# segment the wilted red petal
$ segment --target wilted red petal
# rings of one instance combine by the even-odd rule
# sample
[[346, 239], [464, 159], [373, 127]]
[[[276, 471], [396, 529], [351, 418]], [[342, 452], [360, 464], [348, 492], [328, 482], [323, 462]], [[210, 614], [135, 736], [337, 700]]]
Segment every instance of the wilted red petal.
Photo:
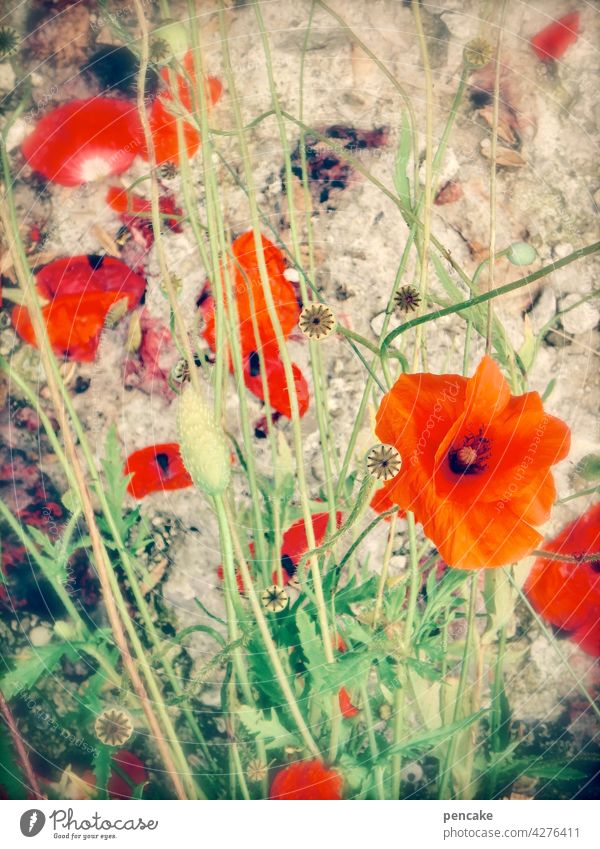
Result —
[[151, 493], [186, 488], [192, 486], [193, 482], [183, 463], [177, 443], [164, 443], [145, 447], [133, 453], [127, 459], [124, 470], [124, 475], [133, 475], [127, 486], [127, 490], [133, 497], [140, 499]]
[[328, 769], [318, 760], [310, 760], [290, 764], [279, 771], [272, 781], [268, 797], [272, 800], [340, 800], [342, 789], [342, 777], [336, 770]]
[[[42, 311], [51, 345], [57, 355], [79, 362], [92, 362], [95, 358], [108, 311], [117, 302], [127, 297], [119, 292], [92, 292], [82, 295], [78, 294], [57, 297], [44, 307]], [[34, 346], [37, 344], [33, 327], [27, 308], [23, 306], [18, 306], [13, 310], [12, 318], [16, 331], [25, 341]]]
[[534, 51], [540, 60], [545, 61], [555, 60], [561, 58], [569, 47], [577, 41], [580, 25], [580, 11], [574, 11], [551, 23], [533, 36], [530, 43]]
[[136, 306], [140, 301], [145, 291], [146, 281], [142, 276], [137, 274], [119, 259], [106, 256], [90, 255], [82, 255], [53, 260], [36, 273], [36, 285], [39, 292], [43, 297], [50, 300], [58, 296], [79, 295], [95, 292], [111, 292], [128, 299], [129, 308]]
[[90, 99], [74, 100], [59, 106], [48, 113], [38, 121], [34, 130], [22, 143], [22, 152], [31, 167], [47, 179], [65, 186], [75, 186], [111, 175], [122, 173], [129, 168], [141, 147], [142, 131], [136, 104], [123, 99], [96, 97]]

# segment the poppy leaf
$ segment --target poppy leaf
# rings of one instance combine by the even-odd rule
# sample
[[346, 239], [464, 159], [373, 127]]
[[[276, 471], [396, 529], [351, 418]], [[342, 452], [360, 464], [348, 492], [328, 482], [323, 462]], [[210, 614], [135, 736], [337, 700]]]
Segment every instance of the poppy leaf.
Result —
[[349, 652], [338, 658], [334, 664], [330, 664], [323, 668], [323, 673], [318, 688], [320, 692], [336, 692], [343, 686], [349, 686], [356, 687], [365, 681], [375, 660], [385, 657], [385, 651], [379, 648], [375, 650], [368, 650]]
[[265, 748], [282, 748], [288, 745], [298, 745], [298, 738], [290, 732], [283, 726], [274, 711], [269, 718], [260, 711], [246, 706], [236, 712], [237, 717], [249, 733], [255, 736], [265, 743]]
[[310, 675], [313, 681], [319, 681], [325, 668], [327, 663], [323, 646], [322, 638], [318, 632], [316, 624], [310, 617], [305, 609], [299, 609], [296, 615], [296, 620], [301, 648], [307, 662]]
[[40, 677], [52, 672], [68, 649], [63, 643], [52, 643], [46, 646], [35, 648], [19, 661], [19, 666], [5, 674], [0, 680], [0, 690], [8, 701], [22, 691], [27, 690], [34, 686]]
[[468, 728], [485, 714], [486, 710], [482, 709], [461, 720], [449, 724], [436, 730], [426, 732], [422, 734], [414, 736], [411, 741], [406, 743], [394, 744], [386, 750], [384, 757], [386, 761], [389, 755], [405, 754], [416, 755], [423, 751], [439, 745], [455, 735]]

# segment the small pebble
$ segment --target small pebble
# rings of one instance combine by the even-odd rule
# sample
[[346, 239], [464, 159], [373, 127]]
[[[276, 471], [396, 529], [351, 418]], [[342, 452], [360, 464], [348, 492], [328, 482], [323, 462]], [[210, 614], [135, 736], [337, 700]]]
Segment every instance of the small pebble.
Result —
[[[597, 326], [600, 321], [600, 311], [588, 301], [583, 303], [561, 316], [561, 322], [563, 327], [566, 332], [575, 335], [587, 332]], [[576, 303], [581, 300], [580, 294], [572, 293], [563, 298], [560, 303], [560, 309], [561, 311]]]
[[36, 647], [41, 647], [46, 645], [51, 641], [52, 633], [45, 625], [40, 625], [33, 628], [29, 633], [29, 639], [31, 644]]

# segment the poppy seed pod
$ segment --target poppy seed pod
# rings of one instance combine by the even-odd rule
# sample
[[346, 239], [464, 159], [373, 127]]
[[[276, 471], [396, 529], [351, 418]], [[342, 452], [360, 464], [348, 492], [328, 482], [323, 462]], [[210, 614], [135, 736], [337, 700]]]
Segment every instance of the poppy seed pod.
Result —
[[229, 452], [221, 429], [216, 422], [212, 409], [198, 392], [190, 384], [180, 396], [177, 420], [181, 454], [184, 464], [195, 484], [208, 495], [216, 495], [222, 493], [228, 485], [230, 476], [230, 463]]

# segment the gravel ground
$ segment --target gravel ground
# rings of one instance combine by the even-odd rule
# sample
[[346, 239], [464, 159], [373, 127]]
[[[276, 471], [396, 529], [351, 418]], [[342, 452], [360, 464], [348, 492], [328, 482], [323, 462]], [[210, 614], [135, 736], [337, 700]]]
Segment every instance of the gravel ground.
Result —
[[[598, 90], [600, 18], [596, 4], [508, 0], [502, 49], [501, 115], [521, 164], [497, 170], [497, 245], [526, 240], [539, 252], [533, 270], [598, 239], [597, 204], [600, 198], [597, 152], [600, 105]], [[408, 231], [393, 203], [362, 176], [355, 174], [347, 188], [334, 190], [326, 202], [315, 201], [314, 220], [319, 288], [342, 322], [375, 340]], [[390, 186], [402, 115], [402, 100], [392, 84], [325, 11], [317, 9], [306, 54], [304, 116], [314, 128], [342, 124], [366, 130], [387, 127], [387, 145], [362, 156], [360, 161], [384, 184]], [[567, 420], [574, 434], [571, 455], [556, 471], [558, 493], [565, 496], [581, 485], [573, 469], [583, 455], [600, 450], [598, 423], [598, 300], [580, 305], [564, 316], [545, 337], [530, 373], [530, 388], [542, 392], [555, 380], [547, 405], [550, 412]], [[133, 387], [124, 381], [123, 347], [127, 329], [124, 324], [106, 333], [97, 362], [76, 371], [92, 381], [76, 401], [100, 454], [109, 424], [116, 423], [125, 452], [176, 436], [171, 396], [149, 380]], [[484, 117], [473, 104], [470, 87], [460, 109], [440, 177], [441, 186], [452, 180], [456, 201], [434, 207], [433, 232], [469, 274], [485, 255], [489, 237], [489, 163], [482, 152], [490, 133]], [[214, 519], [202, 500], [184, 491], [151, 496], [142, 507], [157, 529], [172, 524], [163, 593], [180, 627], [201, 621], [194, 597], [218, 612], [223, 606], [214, 571], [220, 560]], [[25, 224], [48, 222], [44, 251], [59, 255], [100, 251], [99, 226], [113, 236], [121, 223], [104, 201], [105, 185], [90, 185], [77, 190], [54, 187], [39, 194], [24, 166], [17, 195]], [[397, 0], [331, 2], [413, 98], [419, 128], [425, 127], [424, 78], [410, 10]], [[36, 107], [29, 115], [34, 119], [49, 105], [93, 92], [93, 82], [77, 71], [95, 42], [115, 41], [95, 13], [82, 5], [77, 14], [67, 13], [59, 34], [72, 33], [55, 60], [46, 59], [60, 37], [42, 28], [28, 58]], [[513, 643], [509, 661], [515, 676], [508, 686], [516, 717], [581, 717], [573, 684], [542, 635], [521, 610], [519, 638]], [[424, 22], [430, 41], [434, 79], [434, 134], [438, 140], [457, 85], [464, 43], [490, 31], [483, 18], [489, 3], [449, 0], [424, 4]], [[517, 349], [558, 313], [592, 291], [599, 261], [586, 257], [497, 302], [497, 313]], [[304, 0], [280, 0], [261, 3], [272, 49], [275, 79], [284, 109], [298, 115], [300, 62], [310, 4]], [[268, 83], [254, 12], [239, 2], [229, 10], [231, 49], [246, 123], [271, 108]], [[339, 446], [344, 446], [353, 427], [366, 373], [346, 343], [338, 336], [324, 344], [330, 410]], [[277, 124], [269, 117], [248, 134], [260, 204], [284, 242], [291, 243], [281, 178], [282, 160]], [[549, 20], [575, 8], [581, 11], [582, 35], [555, 68], [544, 65], [532, 53], [527, 40]], [[194, 303], [206, 279], [188, 230], [164, 236], [169, 266], [183, 282], [182, 304], [190, 327], [195, 319]], [[453, 315], [428, 326], [426, 333], [429, 367], [433, 372], [460, 367], [465, 324]], [[245, 198], [223, 166], [217, 163], [226, 220], [235, 235], [249, 227]], [[210, 3], [201, 3], [201, 20], [209, 53], [208, 71], [222, 77], [218, 34]], [[322, 480], [317, 462], [319, 443], [313, 410], [303, 420], [306, 463], [314, 489]], [[157, 264], [153, 255], [147, 264], [149, 315], [168, 323], [167, 304], [160, 290]], [[599, 683], [596, 664], [565, 640], [560, 646], [588, 687]], [[555, 508], [549, 535], [583, 510], [585, 498]], [[210, 116], [217, 129], [232, 126], [227, 90]], [[380, 529], [362, 550], [377, 570], [386, 530]], [[495, 286], [520, 277], [524, 270], [501, 260], [496, 267]], [[213, 646], [196, 634], [188, 644], [199, 664]], [[290, 345], [293, 358], [307, 374], [307, 349], [298, 337]], [[242, 171], [234, 143], [223, 136], [222, 151], [234, 168]], [[375, 441], [367, 417], [357, 445], [362, 451]], [[0, 334], [1, 352], [8, 353], [16, 343], [11, 329]], [[29, 126], [21, 119], [10, 134], [15, 148]], [[489, 73], [472, 76], [471, 85], [489, 89]], [[7, 63], [0, 65], [0, 87], [12, 85]], [[258, 462], [269, 465], [265, 444], [257, 441]], [[482, 352], [482, 341], [475, 341], [471, 355], [472, 368]], [[139, 159], [123, 184], [144, 172]], [[237, 426], [233, 399], [226, 410], [233, 429]], [[395, 571], [405, 567], [401, 552], [392, 560]], [[167, 185], [180, 198], [178, 176]], [[250, 402], [255, 420], [261, 415], [260, 404]], [[196, 163], [194, 178], [201, 190], [202, 176]], [[298, 135], [291, 126], [288, 141], [294, 146]], [[280, 422], [278, 427], [289, 440], [289, 425]], [[412, 281], [413, 269], [409, 263], [405, 281]], [[438, 283], [432, 280], [432, 292], [442, 295]]]

